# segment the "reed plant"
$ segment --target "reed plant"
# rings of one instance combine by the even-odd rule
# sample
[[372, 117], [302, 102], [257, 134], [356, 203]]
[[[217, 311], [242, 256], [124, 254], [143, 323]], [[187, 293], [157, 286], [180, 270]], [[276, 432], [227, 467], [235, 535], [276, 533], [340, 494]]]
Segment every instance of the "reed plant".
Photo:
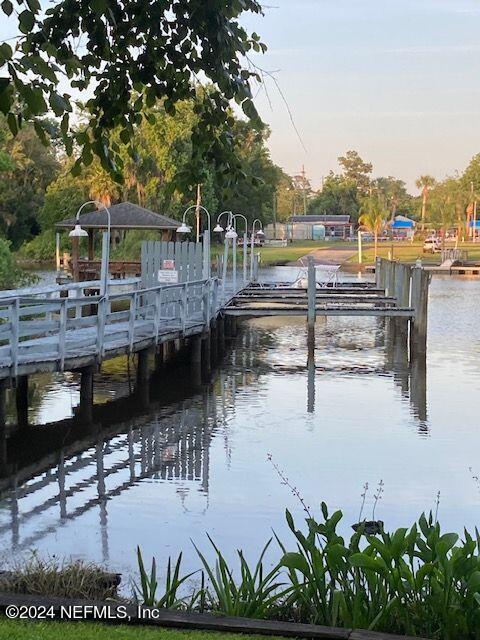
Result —
[[388, 533], [382, 528], [372, 536], [361, 522], [347, 540], [339, 533], [342, 511], [329, 512], [325, 503], [321, 504], [322, 519], [318, 520], [308, 513], [302, 530], [297, 527], [290, 511], [286, 512], [287, 523], [295, 542], [293, 550], [275, 535], [279, 553], [278, 560], [270, 570], [265, 570], [265, 554], [272, 554], [271, 541], [266, 545], [255, 564], [250, 567], [241, 551], [237, 552], [239, 566], [237, 571], [229, 564], [217, 546], [210, 539], [214, 552], [214, 562], [210, 563], [204, 554], [197, 549], [201, 566], [201, 586], [182, 599], [178, 595], [180, 588], [191, 575], [180, 577], [180, 560], [173, 571], [169, 562], [165, 589], [158, 596], [155, 563], [148, 576], [142, 561], [139, 565], [141, 576], [140, 596], [146, 604], [254, 618], [290, 620], [300, 622], [388, 632], [426, 637], [436, 640], [480, 640], [480, 535], [477, 529], [474, 536], [465, 530], [462, 539], [455, 533], [442, 533], [440, 525], [432, 515], [422, 515], [413, 526]]

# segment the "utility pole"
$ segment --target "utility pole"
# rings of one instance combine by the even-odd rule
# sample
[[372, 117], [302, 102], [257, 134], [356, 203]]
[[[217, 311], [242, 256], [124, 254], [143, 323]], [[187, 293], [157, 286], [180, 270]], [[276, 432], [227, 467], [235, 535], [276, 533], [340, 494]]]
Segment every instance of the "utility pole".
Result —
[[200, 217], [201, 195], [201, 184], [197, 184], [197, 190], [196, 207], [195, 211], [196, 219], [196, 241], [198, 244], [200, 237]]
[[306, 197], [306, 178], [304, 165], [302, 165], [302, 169], [301, 173], [302, 179], [303, 199], [303, 204], [304, 214], [305, 216], [307, 212]]
[[276, 188], [273, 194], [273, 223], [274, 239], [276, 239], [277, 233], [277, 195]]

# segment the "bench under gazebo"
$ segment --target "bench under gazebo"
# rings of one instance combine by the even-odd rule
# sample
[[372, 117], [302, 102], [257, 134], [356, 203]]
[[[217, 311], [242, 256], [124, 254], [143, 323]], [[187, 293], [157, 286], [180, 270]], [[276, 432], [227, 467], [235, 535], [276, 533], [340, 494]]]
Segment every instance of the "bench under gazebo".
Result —
[[[98, 209], [78, 216], [78, 220], [75, 216], [56, 223], [55, 228], [57, 232], [56, 266], [58, 271], [63, 270], [70, 273], [74, 281], [98, 280], [100, 276], [101, 261], [95, 258], [95, 234], [108, 230], [108, 219], [105, 209]], [[129, 231], [159, 231], [159, 240], [174, 241], [176, 236], [176, 231], [181, 223], [169, 217], [152, 211], [129, 202], [124, 202], [107, 207], [110, 213], [110, 230], [113, 238], [121, 242]], [[60, 256], [60, 232], [73, 230], [78, 224], [88, 235], [88, 251], [87, 258], [80, 258], [78, 238], [72, 238], [72, 256]], [[120, 278], [139, 276], [141, 269], [140, 261], [109, 261], [109, 270], [111, 277]]]

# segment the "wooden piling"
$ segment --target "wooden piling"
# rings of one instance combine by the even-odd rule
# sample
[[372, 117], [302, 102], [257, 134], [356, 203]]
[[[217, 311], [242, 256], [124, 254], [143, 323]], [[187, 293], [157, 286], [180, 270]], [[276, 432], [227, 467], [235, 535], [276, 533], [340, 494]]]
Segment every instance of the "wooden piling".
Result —
[[142, 408], [146, 407], [149, 403], [150, 396], [149, 391], [149, 355], [150, 349], [144, 349], [138, 352], [137, 367], [137, 374], [135, 394], [138, 402]]
[[414, 267], [412, 270], [412, 276], [410, 304], [414, 311], [414, 315], [413, 324], [411, 332], [411, 348], [412, 352], [423, 352], [426, 350], [427, 328], [428, 304], [428, 292], [430, 280], [430, 274], [420, 267]]
[[395, 268], [395, 262], [389, 260], [386, 263], [385, 286], [385, 292], [387, 296], [395, 296], [395, 275], [396, 277]]
[[158, 344], [155, 353], [155, 369], [160, 369], [163, 367], [164, 363], [164, 345], [165, 344], [162, 343]]
[[211, 327], [211, 363], [212, 369], [218, 360], [218, 327], [216, 322], [212, 322]]
[[91, 424], [93, 420], [93, 385], [94, 367], [90, 366], [80, 370], [80, 394], [79, 417], [83, 424]]
[[211, 334], [209, 330], [202, 335], [201, 344], [201, 374], [203, 379], [208, 380], [211, 374]]
[[314, 260], [312, 256], [308, 256], [308, 269], [307, 292], [308, 305], [307, 312], [307, 325], [309, 334], [314, 333], [316, 317], [316, 281]]
[[191, 340], [191, 364], [192, 384], [195, 386], [201, 386], [201, 382], [202, 346], [202, 340], [200, 335], [194, 335]]
[[28, 376], [24, 375], [22, 376], [18, 376], [16, 380], [16, 387], [15, 391], [16, 397], [17, 423], [17, 427], [20, 429], [24, 429], [28, 428]]
[[6, 425], [6, 393], [8, 385], [8, 381], [5, 379], [0, 380], [0, 434], [5, 431]]
[[219, 316], [217, 321], [218, 331], [217, 333], [218, 337], [218, 347], [220, 355], [223, 355], [225, 348], [225, 319], [223, 316]]
[[[398, 262], [392, 263], [395, 274], [394, 279], [396, 305], [397, 307], [406, 308], [409, 306], [410, 296], [410, 288], [411, 270], [409, 266], [408, 266]], [[395, 318], [395, 327], [396, 333], [400, 334], [398, 339], [402, 342], [407, 341], [408, 331], [408, 318]]]

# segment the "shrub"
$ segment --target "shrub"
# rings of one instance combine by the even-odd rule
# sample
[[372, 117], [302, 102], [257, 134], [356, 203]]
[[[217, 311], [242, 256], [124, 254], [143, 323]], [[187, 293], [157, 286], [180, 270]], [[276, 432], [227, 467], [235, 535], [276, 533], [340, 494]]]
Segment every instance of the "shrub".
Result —
[[16, 265], [14, 256], [10, 249], [10, 244], [5, 238], [0, 238], [0, 289], [10, 289], [18, 287], [28, 283], [32, 281], [32, 277], [20, 270]]

